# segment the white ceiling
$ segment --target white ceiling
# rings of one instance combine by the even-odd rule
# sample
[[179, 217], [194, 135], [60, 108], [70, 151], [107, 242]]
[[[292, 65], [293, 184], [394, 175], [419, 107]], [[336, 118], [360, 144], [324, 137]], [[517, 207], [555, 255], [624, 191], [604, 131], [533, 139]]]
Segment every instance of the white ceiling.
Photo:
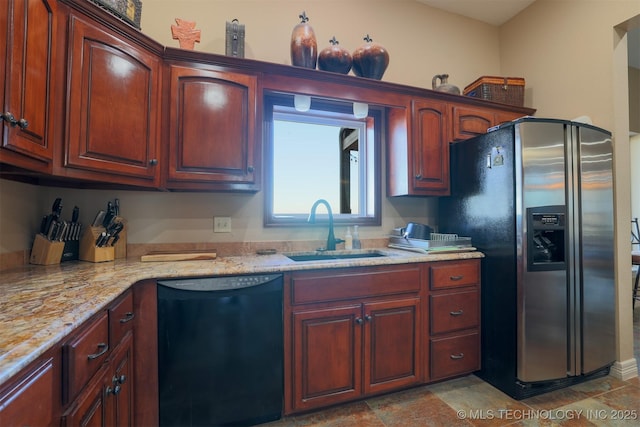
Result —
[[468, 17], [497, 26], [501, 25], [509, 20], [536, 0], [417, 0], [417, 1], [436, 8]]

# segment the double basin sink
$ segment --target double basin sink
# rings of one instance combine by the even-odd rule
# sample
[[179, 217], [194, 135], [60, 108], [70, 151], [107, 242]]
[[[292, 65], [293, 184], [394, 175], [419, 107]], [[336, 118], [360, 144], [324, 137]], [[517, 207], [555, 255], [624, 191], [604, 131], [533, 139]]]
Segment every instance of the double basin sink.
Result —
[[359, 251], [355, 252], [349, 251], [330, 251], [322, 252], [318, 251], [314, 252], [309, 252], [285, 254], [285, 256], [292, 260], [297, 262], [316, 261], [324, 261], [343, 260], [367, 258], [385, 257], [389, 255], [383, 252], [375, 250], [369, 250], [367, 251]]

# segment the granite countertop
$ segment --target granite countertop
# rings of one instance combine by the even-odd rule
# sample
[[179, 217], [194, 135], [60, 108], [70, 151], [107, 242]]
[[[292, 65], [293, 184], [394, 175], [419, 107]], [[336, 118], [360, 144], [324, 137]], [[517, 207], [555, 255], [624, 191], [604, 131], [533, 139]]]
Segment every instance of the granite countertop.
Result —
[[465, 259], [483, 257], [480, 252], [445, 253], [429, 255], [387, 248], [377, 250], [388, 256], [369, 258], [303, 262], [292, 261], [283, 254], [222, 257], [212, 260], [161, 262], [142, 262], [138, 259], [125, 259], [102, 263], [74, 261], [51, 266], [27, 266], [1, 272], [0, 282], [0, 385], [61, 340], [76, 328], [140, 280], [152, 279], [295, 271], [322, 268], [337, 268]]

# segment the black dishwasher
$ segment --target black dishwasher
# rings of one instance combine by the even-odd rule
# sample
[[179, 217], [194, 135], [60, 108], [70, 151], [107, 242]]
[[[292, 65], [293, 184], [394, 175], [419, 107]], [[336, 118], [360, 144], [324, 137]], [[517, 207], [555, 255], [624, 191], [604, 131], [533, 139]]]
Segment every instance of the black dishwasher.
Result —
[[282, 295], [283, 279], [281, 274], [254, 275], [158, 281], [159, 410], [161, 426], [248, 426], [279, 419], [282, 411], [283, 395], [283, 320]]

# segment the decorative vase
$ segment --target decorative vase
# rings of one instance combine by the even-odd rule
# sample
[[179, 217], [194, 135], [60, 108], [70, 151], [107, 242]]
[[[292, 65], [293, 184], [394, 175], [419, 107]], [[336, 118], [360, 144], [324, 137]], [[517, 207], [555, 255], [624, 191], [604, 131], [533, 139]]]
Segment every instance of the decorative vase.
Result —
[[[447, 80], [449, 76], [448, 74], [443, 74], [439, 75], [435, 75], [432, 79], [432, 89], [436, 91], [444, 92], [452, 94], [456, 94], [458, 95], [461, 93], [459, 88], [456, 86], [448, 83]], [[437, 85], [438, 78], [441, 82], [441, 85]]]
[[339, 43], [335, 36], [329, 41], [331, 45], [320, 52], [318, 56], [318, 67], [320, 70], [333, 72], [337, 73], [346, 74], [351, 70], [352, 64], [352, 56], [346, 49], [339, 47]]
[[381, 80], [382, 77], [389, 63], [389, 55], [386, 49], [379, 44], [373, 42], [368, 33], [364, 39], [366, 43], [354, 51], [353, 56], [353, 71], [356, 76]]
[[308, 23], [309, 18], [305, 14], [304, 10], [300, 16], [301, 22], [294, 27], [291, 38], [291, 59], [292, 65], [307, 68], [315, 69], [317, 61], [317, 46], [316, 37], [313, 29]]

